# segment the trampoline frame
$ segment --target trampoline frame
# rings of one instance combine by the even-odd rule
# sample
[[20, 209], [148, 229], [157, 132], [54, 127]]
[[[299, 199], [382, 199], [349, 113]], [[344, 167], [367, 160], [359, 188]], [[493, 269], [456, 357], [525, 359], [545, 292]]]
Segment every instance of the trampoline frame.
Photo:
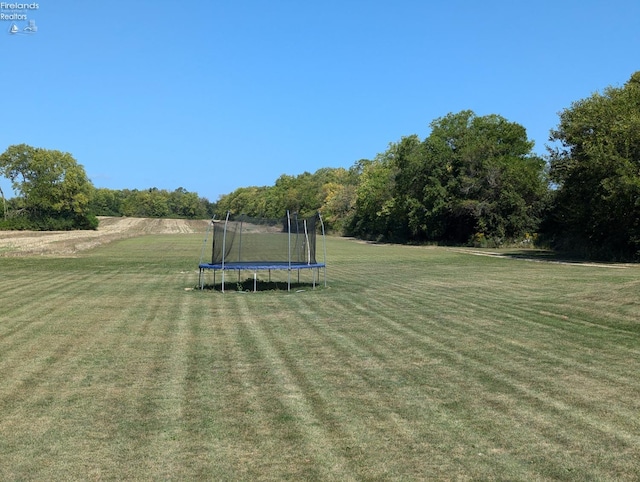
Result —
[[[238, 272], [238, 282], [240, 282], [240, 275], [242, 270], [253, 271], [254, 291], [257, 292], [257, 272], [266, 270], [269, 274], [269, 283], [271, 279], [271, 271], [288, 270], [287, 291], [291, 291], [291, 271], [297, 271], [298, 284], [300, 281], [300, 270], [312, 270], [312, 285], [314, 290], [316, 285], [316, 273], [320, 283], [320, 270], [322, 269], [324, 276], [324, 286], [327, 287], [326, 272], [326, 253], [325, 230], [321, 214], [317, 213], [320, 222], [323, 247], [323, 263], [311, 263], [309, 254], [309, 262], [291, 262], [291, 219], [289, 211], [287, 211], [288, 235], [288, 261], [256, 261], [234, 262], [225, 262], [225, 249], [227, 229], [231, 212], [227, 212], [224, 228], [223, 238], [222, 263], [203, 263], [202, 259], [207, 242], [208, 235], [214, 223], [213, 218], [203, 244], [203, 249], [199, 266], [199, 285], [201, 290], [204, 289], [205, 270], [212, 270], [214, 287], [216, 282], [216, 271], [222, 271], [221, 292], [225, 293], [225, 272], [230, 270]], [[305, 232], [307, 237], [306, 220], [304, 224]]]

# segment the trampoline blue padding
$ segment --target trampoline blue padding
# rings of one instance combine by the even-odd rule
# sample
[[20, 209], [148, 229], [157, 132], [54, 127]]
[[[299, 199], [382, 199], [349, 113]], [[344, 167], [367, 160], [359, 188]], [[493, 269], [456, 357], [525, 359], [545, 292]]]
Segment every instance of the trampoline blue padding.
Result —
[[[204, 287], [204, 272], [207, 270], [212, 270], [215, 284], [215, 273], [220, 270], [222, 274], [222, 282], [221, 286], [222, 292], [224, 292], [225, 272], [230, 270], [238, 272], [238, 280], [241, 271], [245, 270], [254, 272], [254, 291], [256, 291], [256, 273], [261, 270], [269, 272], [269, 282], [271, 279], [271, 270], [286, 270], [289, 272], [288, 287], [289, 291], [291, 286], [290, 271], [297, 271], [298, 275], [298, 283], [300, 279], [300, 271], [318, 269], [318, 280], [320, 276], [320, 269], [326, 269], [326, 263], [309, 263], [299, 262], [297, 263], [266, 261], [259, 262], [255, 261], [247, 262], [211, 263], [199, 263], [199, 285], [202, 290]], [[315, 288], [316, 284], [315, 272], [311, 271], [314, 273], [312, 286]]]
[[199, 269], [224, 270], [277, 270], [286, 270], [290, 269], [295, 270], [304, 269], [325, 268], [325, 263], [315, 263], [311, 264], [307, 263], [269, 262], [270, 261], [258, 262], [253, 261], [251, 262], [231, 262], [223, 264], [217, 264], [203, 263], [199, 264]]

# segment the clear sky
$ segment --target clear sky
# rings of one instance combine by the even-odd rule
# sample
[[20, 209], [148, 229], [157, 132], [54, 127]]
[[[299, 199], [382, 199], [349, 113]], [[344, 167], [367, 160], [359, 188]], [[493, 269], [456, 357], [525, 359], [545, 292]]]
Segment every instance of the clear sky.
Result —
[[[477, 115], [498, 114], [525, 127], [539, 154], [544, 154], [550, 130], [558, 124], [558, 111], [608, 86], [622, 86], [640, 66], [640, 2], [636, 0], [484, 0], [209, 0], [163, 1], [37, 0], [26, 5], [39, 8], [16, 10], [7, 5], [29, 0], [10, 0], [1, 4], [0, 37], [2, 60], [0, 152], [15, 143], [69, 152], [83, 165], [95, 186], [114, 189], [183, 188], [213, 200], [240, 187], [272, 185], [281, 174], [296, 175], [326, 167], [349, 167], [362, 158], [371, 159], [401, 137], [413, 134], [427, 137], [430, 122], [449, 113], [471, 108]], [[7, 192], [11, 183], [0, 178], [0, 186]], [[38, 31], [24, 32], [30, 25]]]

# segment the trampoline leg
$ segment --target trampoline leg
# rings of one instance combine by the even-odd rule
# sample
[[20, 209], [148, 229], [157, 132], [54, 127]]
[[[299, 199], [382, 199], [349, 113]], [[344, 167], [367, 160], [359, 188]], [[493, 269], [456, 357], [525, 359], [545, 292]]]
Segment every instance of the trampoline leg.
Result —
[[257, 290], [257, 274], [254, 270], [254, 294]]

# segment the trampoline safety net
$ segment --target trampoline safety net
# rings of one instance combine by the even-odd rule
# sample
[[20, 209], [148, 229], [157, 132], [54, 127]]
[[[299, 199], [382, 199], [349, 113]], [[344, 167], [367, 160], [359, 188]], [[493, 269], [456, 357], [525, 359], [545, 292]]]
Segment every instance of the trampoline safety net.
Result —
[[213, 222], [213, 237], [211, 257], [211, 265], [240, 263], [245, 264], [271, 263], [302, 264], [316, 264], [316, 231], [319, 215], [304, 218], [300, 218], [295, 213], [280, 219], [251, 218], [244, 215], [232, 218], [229, 214], [226, 220]]
[[[287, 212], [286, 217], [279, 219], [259, 219], [242, 216], [233, 217], [228, 212], [225, 220], [213, 220], [205, 238], [199, 266], [199, 287], [204, 290], [205, 271], [213, 271], [213, 285], [216, 285], [216, 272], [221, 271], [221, 291], [225, 292], [225, 270], [234, 270], [238, 272], [238, 279], [240, 283], [240, 271], [249, 270], [254, 272], [254, 292], [257, 288], [257, 271], [267, 271], [270, 283], [272, 271], [287, 271], [287, 289], [291, 290], [291, 272], [296, 271], [299, 283], [301, 270], [312, 273], [312, 287], [316, 287], [316, 273], [319, 281], [321, 268], [324, 273], [324, 283], [326, 288], [326, 253], [324, 225], [320, 214], [308, 217], [303, 217]], [[322, 237], [322, 258], [319, 263], [316, 259], [316, 240], [318, 232]], [[210, 260], [205, 263], [207, 240], [210, 234], [212, 238]]]

